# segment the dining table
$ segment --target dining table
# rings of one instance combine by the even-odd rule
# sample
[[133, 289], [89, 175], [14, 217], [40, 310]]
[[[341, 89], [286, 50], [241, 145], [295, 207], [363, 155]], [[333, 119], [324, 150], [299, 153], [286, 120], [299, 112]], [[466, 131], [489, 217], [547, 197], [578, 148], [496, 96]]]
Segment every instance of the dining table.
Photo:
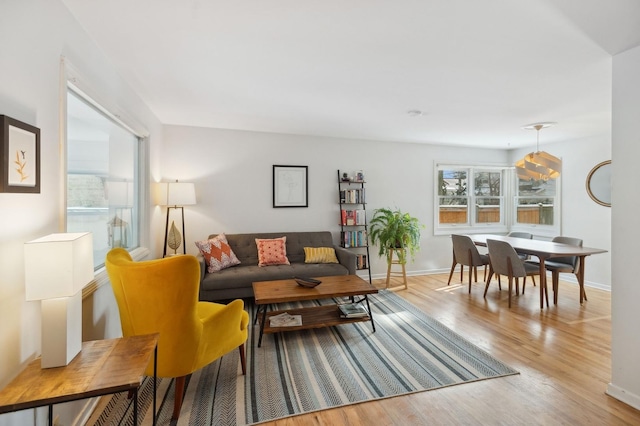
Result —
[[578, 281], [580, 292], [580, 303], [582, 304], [585, 299], [584, 281], [585, 259], [587, 256], [608, 252], [604, 249], [578, 246], [541, 240], [523, 238], [489, 234], [468, 234], [475, 245], [487, 247], [487, 239], [503, 241], [508, 243], [519, 253], [535, 256], [539, 259], [540, 281], [540, 308], [544, 310], [544, 301], [549, 308], [547, 289], [545, 261], [552, 258], [577, 256], [579, 258], [576, 275]]

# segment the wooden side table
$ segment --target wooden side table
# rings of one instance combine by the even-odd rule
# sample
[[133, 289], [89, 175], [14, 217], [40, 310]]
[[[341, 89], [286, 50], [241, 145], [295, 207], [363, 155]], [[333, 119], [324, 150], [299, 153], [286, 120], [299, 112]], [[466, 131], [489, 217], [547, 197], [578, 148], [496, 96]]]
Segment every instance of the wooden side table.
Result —
[[49, 405], [49, 426], [53, 423], [53, 404], [127, 391], [134, 392], [134, 424], [137, 424], [137, 392], [143, 381], [145, 370], [153, 356], [154, 368], [153, 424], [156, 425], [156, 391], [157, 347], [159, 334], [154, 334], [84, 342], [81, 351], [67, 366], [44, 369], [41, 368], [40, 358], [34, 360], [12, 381], [0, 392], [0, 414]]

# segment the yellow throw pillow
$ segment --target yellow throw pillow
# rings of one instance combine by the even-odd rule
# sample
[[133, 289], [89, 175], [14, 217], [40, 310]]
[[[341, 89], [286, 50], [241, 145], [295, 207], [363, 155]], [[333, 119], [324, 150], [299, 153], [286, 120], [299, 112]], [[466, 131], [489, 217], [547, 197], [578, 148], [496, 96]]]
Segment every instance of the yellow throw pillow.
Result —
[[331, 247], [304, 247], [305, 257], [305, 263], [339, 263], [336, 257], [335, 249]]

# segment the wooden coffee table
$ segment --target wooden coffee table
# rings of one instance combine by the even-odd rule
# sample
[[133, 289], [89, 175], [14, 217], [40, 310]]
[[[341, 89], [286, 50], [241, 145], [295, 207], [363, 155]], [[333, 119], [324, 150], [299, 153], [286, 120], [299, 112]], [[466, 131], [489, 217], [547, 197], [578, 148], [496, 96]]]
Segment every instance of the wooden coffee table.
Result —
[[[263, 334], [326, 327], [365, 321], [371, 321], [373, 331], [375, 332], [375, 327], [367, 295], [377, 293], [377, 289], [368, 282], [355, 275], [344, 275], [340, 276], [313, 277], [323, 282], [314, 288], [308, 288], [298, 285], [294, 279], [252, 282], [257, 309], [254, 324], [262, 314], [260, 320], [260, 333], [258, 345], [260, 348]], [[296, 309], [267, 311], [270, 304], [309, 300], [332, 299], [343, 297], [355, 297], [360, 296], [355, 302], [365, 304], [369, 315], [365, 317], [355, 318], [341, 318], [339, 308], [335, 301], [327, 305], [309, 307]], [[270, 327], [268, 318], [284, 312], [302, 316], [302, 326]]]

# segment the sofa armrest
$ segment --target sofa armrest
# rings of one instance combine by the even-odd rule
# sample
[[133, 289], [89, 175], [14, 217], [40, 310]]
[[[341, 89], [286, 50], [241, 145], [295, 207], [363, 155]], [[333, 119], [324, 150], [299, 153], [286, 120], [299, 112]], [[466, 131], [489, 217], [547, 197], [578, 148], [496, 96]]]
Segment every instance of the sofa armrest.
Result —
[[357, 257], [355, 253], [347, 249], [343, 248], [339, 246], [334, 246], [337, 258], [340, 264], [344, 265], [348, 270], [350, 275], [355, 275], [357, 268]]
[[200, 264], [200, 283], [203, 280], [207, 271], [207, 265], [205, 260], [201, 253], [196, 256]]

